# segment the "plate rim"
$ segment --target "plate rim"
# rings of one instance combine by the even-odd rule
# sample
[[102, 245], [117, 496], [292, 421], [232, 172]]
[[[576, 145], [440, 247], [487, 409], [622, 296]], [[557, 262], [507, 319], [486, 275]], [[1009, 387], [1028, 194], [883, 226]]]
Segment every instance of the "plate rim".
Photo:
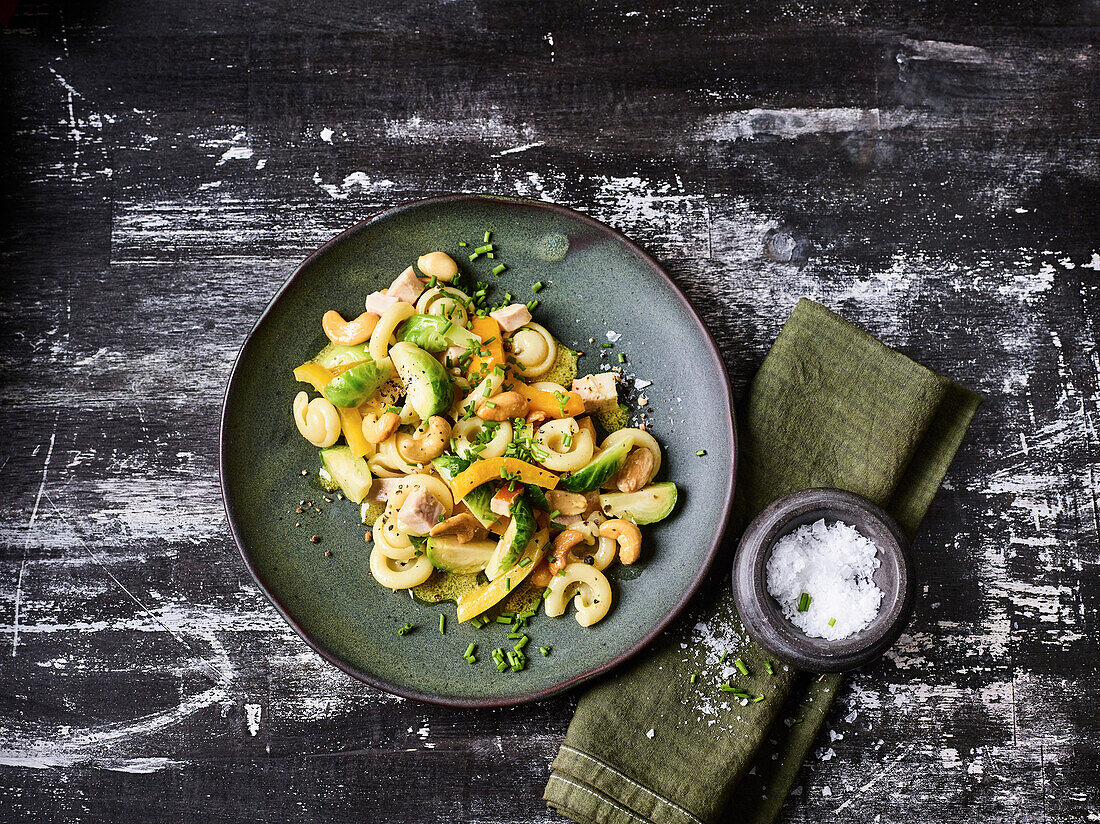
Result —
[[[442, 706], [468, 708], [490, 708], [521, 705], [544, 700], [589, 681], [628, 661], [643, 650], [681, 614], [698, 590], [712, 568], [729, 526], [739, 461], [737, 421], [728, 372], [716, 342], [696, 308], [660, 263], [637, 243], [618, 230], [582, 212], [553, 202], [476, 193], [457, 192], [405, 201], [373, 212], [329, 239], [303, 259], [269, 301], [243, 340], [230, 368], [223, 393], [218, 438], [218, 463], [219, 487], [228, 525], [239, 554], [252, 579], [279, 614], [303, 641], [326, 661], [354, 678], [382, 691], [407, 699]], [[226, 432], [230, 393], [235, 383], [244, 353], [256, 332], [297, 277], [318, 257], [350, 235], [393, 215], [418, 207], [461, 201], [483, 201], [547, 210], [587, 224], [609, 235], [629, 249], [667, 285], [702, 333], [706, 353], [712, 360], [724, 388], [730, 416], [729, 442], [731, 461], [729, 482], [723, 499], [721, 523], [697, 572], [674, 604], [647, 633], [623, 652], [600, 664], [548, 687], [511, 696], [474, 698], [443, 696], [407, 688], [361, 670], [340, 658], [312, 638], [261, 580], [248, 555], [228, 494], [225, 469], [228, 461]]]

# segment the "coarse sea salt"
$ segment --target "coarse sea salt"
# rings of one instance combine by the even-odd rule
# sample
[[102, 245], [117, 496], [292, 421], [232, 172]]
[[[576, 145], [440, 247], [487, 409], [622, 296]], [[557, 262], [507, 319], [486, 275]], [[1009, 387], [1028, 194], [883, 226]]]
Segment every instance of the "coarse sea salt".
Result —
[[[809, 636], [837, 640], [846, 638], [865, 628], [879, 612], [884, 595], [871, 578], [880, 563], [876, 546], [852, 526], [839, 522], [828, 525], [821, 519], [814, 523], [802, 526], [777, 540], [766, 566], [767, 590], [779, 603], [786, 618]], [[810, 597], [809, 608], [801, 612], [798, 608], [804, 592]]]

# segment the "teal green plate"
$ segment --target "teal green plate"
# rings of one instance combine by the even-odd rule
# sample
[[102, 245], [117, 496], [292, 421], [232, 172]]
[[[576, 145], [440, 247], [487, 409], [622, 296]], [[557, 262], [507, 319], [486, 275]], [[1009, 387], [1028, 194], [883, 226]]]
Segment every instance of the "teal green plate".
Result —
[[[305, 259], [270, 303], [240, 350], [227, 386], [222, 417], [220, 453], [221, 485], [229, 523], [245, 564], [271, 602], [310, 646], [339, 668], [374, 686], [408, 698], [456, 706], [503, 706], [541, 699], [594, 677], [640, 651], [681, 611], [706, 575], [722, 539], [733, 494], [736, 443], [728, 379], [714, 341], [682, 293], [652, 258], [621, 234], [584, 215], [557, 205], [471, 195], [453, 195], [409, 203], [379, 213], [337, 236]], [[639, 564], [610, 570], [615, 599], [610, 615], [589, 629], [578, 626], [570, 611], [557, 620], [540, 615], [530, 621], [527, 669], [501, 675], [492, 663], [491, 650], [510, 647], [507, 625], [493, 624], [481, 629], [456, 621], [454, 603], [430, 605], [379, 586], [368, 572], [369, 549], [355, 504], [335, 499], [327, 503], [315, 481], [319, 455], [298, 433], [291, 418], [292, 398], [303, 388], [290, 373], [327, 343], [319, 323], [325, 310], [336, 309], [349, 318], [361, 313], [365, 295], [386, 285], [422, 253], [442, 249], [462, 265], [524, 301], [533, 298], [532, 283], [545, 282], [535, 317], [569, 347], [583, 351], [580, 374], [599, 371], [600, 351], [626, 354], [625, 372], [653, 382], [645, 390], [651, 430], [666, 455], [659, 480], [673, 480], [681, 489], [677, 508], [665, 521], [643, 528], [643, 554]], [[490, 228], [508, 270], [499, 276], [485, 277], [495, 261], [469, 262], [460, 241], [478, 244]], [[479, 663], [471, 665], [462, 656], [469, 643], [477, 644]], [[611, 350], [600, 349], [608, 330], [622, 335]], [[447, 617], [446, 635], [438, 634], [439, 613]], [[403, 637], [396, 632], [408, 622], [418, 628]], [[322, 511], [296, 512], [304, 500]], [[549, 657], [538, 654], [540, 645], [553, 648]]]

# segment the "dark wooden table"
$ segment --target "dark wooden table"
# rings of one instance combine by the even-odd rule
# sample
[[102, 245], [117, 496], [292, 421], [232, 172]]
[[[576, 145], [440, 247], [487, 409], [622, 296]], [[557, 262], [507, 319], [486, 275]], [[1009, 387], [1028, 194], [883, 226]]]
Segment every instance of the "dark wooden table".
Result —
[[668, 4], [429, 2], [24, 2], [0, 37], [2, 372], [0, 651], [0, 821], [556, 821], [539, 796], [574, 706], [574, 694], [519, 709], [473, 713], [408, 703], [375, 691], [330, 668], [295, 637], [248, 579], [225, 526], [216, 474], [217, 423], [226, 372], [247, 331], [276, 288], [310, 249], [382, 205], [464, 189], [547, 199], [582, 209], [636, 237], [667, 265], [714, 330], [739, 393], [800, 295], [818, 299], [920, 361], [980, 391], [988, 399], [917, 541], [923, 581], [915, 620], [894, 651], [851, 677], [784, 813], [784, 821], [1075, 822], [1100, 820], [1100, 561], [1098, 557], [1100, 237], [1100, 61], [1096, 2]]

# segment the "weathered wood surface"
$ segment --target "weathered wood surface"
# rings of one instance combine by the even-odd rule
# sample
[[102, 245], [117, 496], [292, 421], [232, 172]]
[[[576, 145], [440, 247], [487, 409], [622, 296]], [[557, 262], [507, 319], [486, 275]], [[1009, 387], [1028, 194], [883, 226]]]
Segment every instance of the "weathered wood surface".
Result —
[[261, 308], [305, 252], [378, 207], [434, 193], [467, 189], [550, 199], [585, 210], [634, 236], [663, 260], [702, 311], [720, 343], [739, 392], [800, 294], [817, 298], [923, 362], [982, 392], [988, 399], [917, 543], [924, 583], [914, 624], [888, 658], [850, 678], [784, 821], [1065, 822], [1100, 821], [1100, 583], [1097, 516], [1100, 269], [1097, 16], [1095, 4], [781, 3], [743, 8], [667, 3], [205, 3], [25, 3], [0, 37], [2, 368], [0, 475], [7, 504], [0, 516], [0, 820], [206, 820], [555, 821], [538, 797], [575, 702], [571, 695], [514, 711], [462, 712], [398, 701], [343, 676], [303, 647], [250, 583], [226, 530], [216, 483], [217, 414], [229, 363]]

